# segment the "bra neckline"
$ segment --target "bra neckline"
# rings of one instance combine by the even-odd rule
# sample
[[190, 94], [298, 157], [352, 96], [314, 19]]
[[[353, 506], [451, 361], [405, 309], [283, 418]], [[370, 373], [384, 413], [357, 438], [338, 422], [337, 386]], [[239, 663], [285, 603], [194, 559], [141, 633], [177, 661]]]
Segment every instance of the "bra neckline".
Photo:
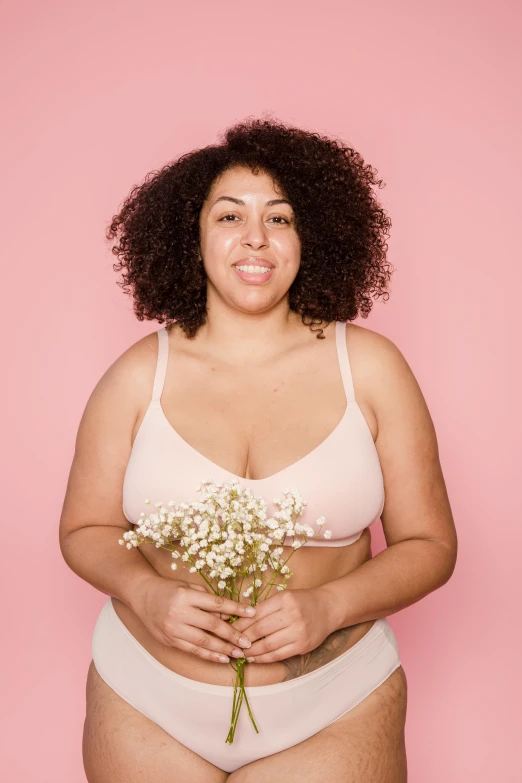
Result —
[[293, 463], [279, 471], [266, 477], [257, 479], [253, 479], [240, 476], [218, 465], [200, 452], [181, 436], [168, 419], [164, 411], [159, 399], [151, 402], [155, 402], [162, 421], [178, 440], [198, 457], [207, 463], [215, 470], [225, 473], [241, 482], [246, 482], [256, 484], [280, 478], [285, 473], [301, 465], [304, 461], [308, 459], [331, 440], [342, 426], [350, 411], [352, 404], [358, 405], [355, 401], [347, 401], [346, 407], [340, 420], [334, 428], [319, 444], [306, 454]]
[[[335, 337], [336, 353], [346, 400], [346, 406], [342, 416], [335, 427], [321, 442], [305, 455], [290, 465], [275, 473], [263, 478], [257, 479], [245, 478], [219, 466], [200, 452], [180, 435], [168, 419], [161, 404], [161, 398], [165, 381], [169, 357], [169, 343], [168, 334], [165, 327], [157, 330], [158, 340], [158, 352], [156, 370], [154, 381], [152, 398], [149, 405], [149, 410], [154, 404], [160, 416], [161, 423], [186, 448], [216, 471], [223, 473], [239, 481], [257, 485], [281, 478], [285, 474], [311, 459], [319, 450], [324, 448], [337, 434], [353, 409], [361, 411], [355, 398], [353, 382], [346, 341], [346, 321], [336, 321], [335, 328]], [[372, 438], [367, 422], [360, 412], [368, 432]]]

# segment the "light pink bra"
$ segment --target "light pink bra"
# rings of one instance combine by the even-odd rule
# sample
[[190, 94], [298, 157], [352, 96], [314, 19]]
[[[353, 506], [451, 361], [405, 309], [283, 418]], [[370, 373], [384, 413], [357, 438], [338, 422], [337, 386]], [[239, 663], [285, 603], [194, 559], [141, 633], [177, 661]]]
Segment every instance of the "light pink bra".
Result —
[[[123, 513], [129, 522], [136, 523], [141, 513], [151, 514], [154, 503], [161, 501], [165, 507], [170, 500], [177, 502], [199, 500], [202, 496], [194, 489], [205, 479], [222, 482], [235, 478], [265, 500], [269, 516], [279, 509], [272, 499], [280, 496], [285, 488], [297, 489], [308, 503], [298, 521], [312, 526], [317, 535], [309, 539], [306, 546], [342, 546], [351, 544], [358, 540], [366, 527], [379, 519], [384, 506], [384, 483], [379, 458], [371, 432], [355, 398], [345, 336], [346, 324], [340, 320], [336, 324], [336, 339], [337, 353], [347, 404], [343, 417], [332, 432], [313, 450], [293, 464], [273, 475], [262, 479], [245, 479], [220, 467], [199, 453], [180, 436], [167, 419], [160, 403], [168, 362], [168, 334], [164, 326], [158, 330], [158, 356], [152, 398], [135, 439], [125, 473], [123, 487]], [[323, 538], [314, 522], [320, 516], [326, 516], [324, 528], [333, 531], [330, 539]], [[143, 503], [148, 498], [152, 505]]]

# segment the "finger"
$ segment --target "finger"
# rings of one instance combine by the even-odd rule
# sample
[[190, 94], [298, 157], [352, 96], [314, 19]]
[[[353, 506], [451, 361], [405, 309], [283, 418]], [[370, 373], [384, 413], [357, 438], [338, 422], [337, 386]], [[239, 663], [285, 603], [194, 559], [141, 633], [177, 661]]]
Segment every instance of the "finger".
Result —
[[195, 592], [192, 601], [193, 605], [210, 612], [215, 611], [232, 615], [237, 615], [243, 617], [252, 617], [256, 615], [256, 608], [242, 602], [236, 602], [222, 596], [218, 596], [207, 592], [203, 593]]
[[285, 628], [256, 641], [249, 648], [245, 650], [246, 657], [255, 657], [257, 663], [257, 657], [261, 655], [272, 653], [287, 645], [295, 644], [295, 632], [293, 635], [290, 628]]
[[249, 654], [247, 658], [247, 661], [255, 663], [269, 663], [284, 660], [296, 656], [296, 649], [294, 644], [287, 644], [272, 652], [253, 656]]
[[256, 606], [256, 612], [255, 616], [256, 620], [267, 616], [282, 609], [281, 593], [278, 594], [267, 599], [261, 601]]
[[227, 620], [229, 619], [229, 615], [220, 613], [218, 612], [211, 612], [211, 614], [216, 616], [220, 618], [220, 619]]
[[[256, 618], [241, 617], [232, 623], [234, 627], [239, 633], [242, 633], [248, 629], [256, 620]], [[227, 618], [228, 620], [228, 615]]]
[[189, 622], [191, 626], [204, 629], [221, 638], [230, 642], [234, 646], [241, 648], [249, 648], [251, 644], [249, 639], [244, 636], [235, 629], [235, 624], [231, 624], [216, 617], [214, 613], [210, 613], [196, 609]]
[[256, 618], [249, 628], [242, 632], [242, 636], [246, 637], [251, 643], [268, 636], [276, 633], [291, 624], [289, 620], [288, 615], [281, 611], [277, 611], [259, 620]]
[[200, 647], [185, 640], [177, 639], [176, 642], [176, 647], [183, 651], [197, 656], [202, 659], [218, 663], [230, 663], [230, 657], [225, 653], [204, 647]]
[[188, 626], [183, 627], [183, 640], [189, 643], [191, 647], [188, 651], [194, 654], [199, 654], [198, 650], [201, 649], [234, 659], [245, 657], [246, 652], [232, 643], [224, 640], [198, 627]]
[[[206, 586], [187, 582], [186, 585], [192, 589], [197, 590], [201, 592], [209, 593], [209, 591], [212, 596], [212, 592]], [[229, 619], [229, 615], [224, 613], [216, 612], [217, 616], [218, 616], [222, 619], [227, 620]]]
[[[193, 582], [185, 582], [186, 586], [193, 590], [212, 594], [212, 593], [209, 589], [209, 588], [204, 585], [192, 583]], [[221, 616], [221, 613], [217, 612], [215, 613], [219, 616]]]
[[276, 615], [278, 610], [273, 606], [268, 613], [264, 609], [264, 612], [262, 605], [256, 606], [257, 612], [256, 617], [241, 617], [233, 622], [234, 628], [248, 639], [251, 641], [267, 634], [259, 633], [257, 628], [254, 631], [254, 635], [252, 635], [251, 630], [255, 623], [263, 619]]
[[[198, 591], [212, 594], [208, 587], [199, 584], [187, 583], [187, 586]], [[218, 612], [215, 612], [216, 615], [225, 620], [229, 620], [229, 616], [230, 615]]]
[[[260, 602], [260, 604], [256, 605], [256, 614], [254, 618], [248, 617], [241, 617], [234, 622], [234, 626], [242, 633], [252, 626], [254, 622], [282, 610], [281, 604], [280, 600], [267, 599]], [[245, 635], [250, 639], [250, 634]], [[280, 596], [273, 596], [277, 599]]]

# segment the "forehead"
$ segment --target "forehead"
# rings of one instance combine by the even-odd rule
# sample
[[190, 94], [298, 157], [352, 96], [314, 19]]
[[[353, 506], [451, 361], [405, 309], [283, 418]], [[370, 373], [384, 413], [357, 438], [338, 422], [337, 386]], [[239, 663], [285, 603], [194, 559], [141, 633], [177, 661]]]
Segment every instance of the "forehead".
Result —
[[209, 193], [207, 200], [207, 204], [211, 204], [219, 197], [223, 195], [233, 196], [240, 199], [258, 195], [267, 198], [265, 199], [283, 197], [280, 189], [270, 174], [262, 170], [255, 174], [248, 168], [241, 166], [236, 166], [222, 173], [214, 182]]

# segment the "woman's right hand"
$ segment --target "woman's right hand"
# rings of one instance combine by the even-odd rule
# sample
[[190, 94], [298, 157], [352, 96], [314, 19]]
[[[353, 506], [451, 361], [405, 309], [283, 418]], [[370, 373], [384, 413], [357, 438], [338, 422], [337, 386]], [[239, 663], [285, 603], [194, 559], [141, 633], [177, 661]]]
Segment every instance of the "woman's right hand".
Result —
[[220, 614], [252, 618], [255, 614], [255, 608], [241, 602], [236, 602], [209, 592], [202, 586], [155, 576], [143, 586], [139, 594], [134, 597], [132, 608], [152, 636], [162, 643], [196, 655], [203, 659], [215, 662], [228, 663], [231, 658], [243, 657], [244, 653], [242, 648], [248, 649], [250, 642], [234, 629], [234, 625], [220, 618]]

